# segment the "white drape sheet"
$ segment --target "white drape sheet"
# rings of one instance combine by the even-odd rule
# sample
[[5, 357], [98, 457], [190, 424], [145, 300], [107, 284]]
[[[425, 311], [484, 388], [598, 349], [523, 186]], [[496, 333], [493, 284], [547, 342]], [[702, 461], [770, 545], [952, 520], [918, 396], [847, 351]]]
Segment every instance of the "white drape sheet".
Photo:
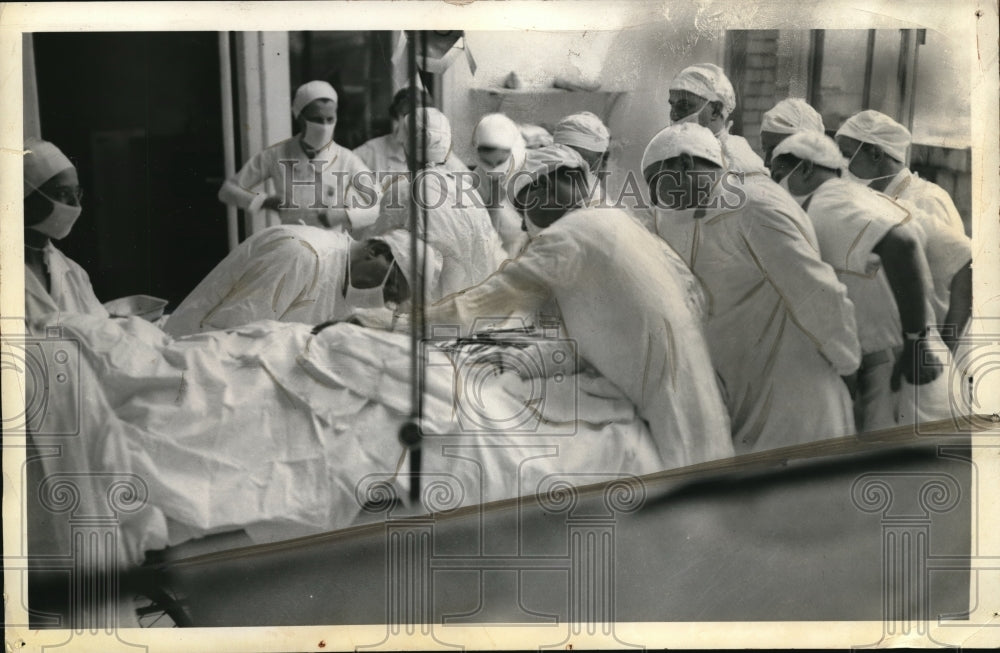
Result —
[[[148, 506], [122, 522], [125, 562], [138, 562], [144, 552], [213, 532], [244, 528], [259, 541], [344, 528], [364, 517], [361, 504], [378, 481], [395, 485], [403, 497], [409, 481], [398, 432], [410, 409], [409, 337], [341, 323], [312, 336], [309, 325], [266, 321], [223, 332], [208, 332], [174, 340], [138, 317], [115, 321], [87, 316], [61, 314], [62, 337], [79, 341], [80, 430], [71, 452], [50, 461], [46, 471], [110, 472], [136, 475], [148, 488]], [[468, 354], [451, 357], [434, 348], [426, 368], [423, 462], [424, 484], [443, 483], [452, 489], [428, 504], [437, 511], [538, 492], [541, 479], [552, 474], [579, 474], [581, 483], [594, 482], [594, 474], [637, 475], [655, 471], [656, 452], [646, 426], [627, 399], [606, 379], [581, 374], [546, 380], [523, 381], [514, 372], [497, 373]], [[71, 394], [50, 402], [53, 420], [71, 411]]]

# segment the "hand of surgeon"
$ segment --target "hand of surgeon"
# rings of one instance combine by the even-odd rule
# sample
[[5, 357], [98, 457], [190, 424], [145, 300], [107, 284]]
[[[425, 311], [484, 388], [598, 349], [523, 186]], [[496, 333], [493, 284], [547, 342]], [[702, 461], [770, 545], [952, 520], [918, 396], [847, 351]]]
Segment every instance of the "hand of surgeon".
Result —
[[891, 390], [895, 392], [901, 388], [901, 380], [905, 379], [910, 385], [921, 385], [929, 383], [938, 378], [943, 370], [943, 365], [933, 352], [927, 350], [927, 341], [925, 337], [917, 339], [905, 339], [903, 349], [896, 361], [891, 378]]

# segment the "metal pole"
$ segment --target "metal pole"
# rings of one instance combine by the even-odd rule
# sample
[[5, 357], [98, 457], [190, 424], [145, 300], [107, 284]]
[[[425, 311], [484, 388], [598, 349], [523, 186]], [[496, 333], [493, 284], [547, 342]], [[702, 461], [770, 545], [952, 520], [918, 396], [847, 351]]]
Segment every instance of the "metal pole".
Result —
[[408, 32], [407, 44], [410, 111], [407, 117], [409, 129], [407, 155], [411, 179], [410, 204], [409, 208], [410, 248], [412, 271], [411, 278], [414, 282], [411, 319], [411, 417], [401, 428], [399, 436], [402, 443], [409, 448], [410, 460], [410, 501], [415, 504], [420, 498], [421, 439], [420, 416], [422, 391], [421, 382], [420, 348], [422, 339], [423, 301], [422, 284], [418, 281], [421, 274], [417, 239], [418, 233], [418, 210], [415, 184], [420, 162], [417, 156], [417, 87], [416, 32]]
[[876, 38], [876, 30], [870, 28], [867, 38], [865, 64], [863, 88], [862, 109], [866, 110], [871, 108], [871, 90], [873, 70], [874, 54]]
[[[229, 32], [223, 31], [218, 34], [220, 65], [220, 74], [223, 142], [224, 158], [224, 179], [230, 179], [235, 173], [235, 155], [234, 114], [232, 92], [232, 74]], [[229, 250], [234, 250], [239, 243], [238, 214], [236, 207], [226, 204], [227, 238]]]
[[807, 91], [807, 102], [822, 113], [821, 107], [822, 95], [821, 88], [822, 78], [824, 40], [824, 30], [810, 30], [809, 73]]

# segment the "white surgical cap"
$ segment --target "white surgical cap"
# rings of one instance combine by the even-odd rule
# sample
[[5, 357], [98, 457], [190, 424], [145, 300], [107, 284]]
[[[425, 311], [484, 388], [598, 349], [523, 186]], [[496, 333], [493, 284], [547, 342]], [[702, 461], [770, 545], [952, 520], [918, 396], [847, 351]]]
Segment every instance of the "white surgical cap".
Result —
[[510, 194], [514, 196], [537, 179], [563, 167], [574, 169], [589, 170], [587, 164], [579, 154], [570, 148], [558, 145], [552, 145], [527, 150], [524, 166], [511, 176], [509, 188]]
[[301, 85], [296, 92], [292, 104], [292, 112], [294, 117], [298, 118], [303, 109], [312, 102], [319, 99], [333, 100], [334, 104], [338, 102], [338, 97], [336, 92], [330, 84], [321, 80], [314, 80]]
[[710, 63], [700, 63], [688, 67], [681, 71], [670, 83], [669, 90], [686, 91], [710, 101], [720, 102], [723, 106], [723, 112], [726, 117], [735, 109], [736, 101], [734, 88], [720, 67]]
[[669, 126], [658, 133], [653, 137], [647, 146], [642, 157], [641, 168], [643, 172], [650, 166], [659, 162], [671, 159], [684, 154], [704, 159], [724, 167], [721, 145], [711, 130], [695, 123], [683, 123]]
[[[394, 259], [411, 288], [415, 290], [416, 284], [413, 278], [413, 266], [410, 246], [411, 232], [404, 229], [396, 229], [373, 238], [377, 240], [385, 242], [389, 247], [393, 254]], [[427, 255], [424, 264], [423, 276], [426, 288], [436, 288], [442, 267], [442, 259], [440, 254], [431, 246], [420, 240], [417, 244], [418, 253], [423, 252], [425, 247]]]
[[822, 118], [818, 112], [802, 98], [788, 98], [779, 102], [771, 109], [763, 114], [760, 131], [781, 134], [793, 134], [800, 131], [810, 131], [824, 134], [825, 130]]
[[25, 139], [24, 172], [24, 196], [26, 197], [50, 179], [61, 172], [75, 167], [69, 159], [53, 144], [33, 137]]
[[791, 135], [776, 146], [772, 154], [774, 158], [784, 155], [789, 154], [803, 160], [812, 162], [818, 165], [834, 169], [839, 169], [844, 167], [846, 163], [842, 154], [834, 141], [823, 133], [802, 131]]
[[556, 125], [553, 135], [554, 143], [577, 147], [596, 152], [607, 152], [610, 142], [610, 135], [607, 128], [598, 116], [590, 112], [581, 112], [565, 117]]
[[[451, 149], [451, 131], [450, 124], [446, 116], [439, 109], [427, 107], [429, 108], [417, 108], [416, 115], [417, 132], [416, 143], [418, 150], [423, 146], [421, 132], [426, 133], [426, 163], [442, 163], [447, 159]], [[409, 148], [410, 138], [410, 121], [408, 116], [402, 123], [401, 135], [405, 147]]]
[[485, 115], [478, 123], [473, 133], [473, 143], [475, 147], [486, 147], [513, 150], [524, 143], [516, 123], [505, 115], [498, 113]]
[[875, 110], [865, 110], [850, 117], [836, 133], [836, 137], [843, 136], [878, 146], [890, 156], [898, 161], [903, 162], [906, 158], [906, 153], [911, 141], [911, 134], [906, 128], [888, 116]]
[[552, 135], [544, 128], [540, 126], [531, 124], [520, 124], [519, 129], [527, 148], [531, 149], [549, 146], [554, 143]]

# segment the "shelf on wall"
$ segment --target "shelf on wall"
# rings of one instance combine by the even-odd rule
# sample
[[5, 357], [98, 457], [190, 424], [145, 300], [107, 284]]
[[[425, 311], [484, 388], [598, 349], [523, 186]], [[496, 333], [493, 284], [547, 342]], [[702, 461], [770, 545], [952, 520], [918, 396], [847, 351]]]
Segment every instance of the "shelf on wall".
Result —
[[[621, 98], [630, 91], [619, 89], [600, 89], [592, 91], [581, 90], [573, 91], [552, 87], [537, 87], [517, 89], [511, 89], [496, 87], [470, 87], [469, 92], [479, 105], [488, 111], [510, 113], [512, 118], [545, 124], [545, 119], [540, 116], [531, 120], [527, 115], [517, 116], [520, 112], [512, 106], [525, 103], [544, 106], [550, 100], [554, 107], [561, 106], [565, 109], [567, 100], [575, 98], [591, 100], [585, 103], [603, 120], [607, 122]], [[562, 115], [549, 115], [550, 120], [557, 120]]]
[[606, 89], [586, 90], [582, 89], [578, 90], [570, 90], [552, 87], [540, 87], [516, 89], [512, 89], [500, 87], [472, 87], [468, 90], [473, 94], [488, 95], [546, 95], [569, 94], [592, 94], [617, 95], [629, 92], [628, 90], [620, 89]]

